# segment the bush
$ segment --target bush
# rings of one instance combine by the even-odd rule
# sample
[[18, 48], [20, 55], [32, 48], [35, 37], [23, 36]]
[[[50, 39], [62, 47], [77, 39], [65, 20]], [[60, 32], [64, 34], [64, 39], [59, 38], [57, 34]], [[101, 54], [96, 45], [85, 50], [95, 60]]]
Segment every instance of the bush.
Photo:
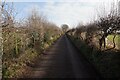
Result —
[[80, 51], [89, 61], [89, 62], [93, 64], [98, 71], [99, 71], [102, 76], [102, 77], [107, 78], [114, 78], [114, 77], [118, 78], [120, 75], [120, 67], [119, 69], [120, 65], [119, 64], [120, 62], [119, 57], [120, 59], [120, 54], [119, 54], [120, 52], [119, 51], [117, 52], [113, 50], [114, 51], [109, 51], [103, 52], [105, 51], [100, 51], [99, 49], [95, 47], [91, 48], [91, 46], [90, 46], [83, 41], [83, 40], [75, 38], [74, 36], [69, 36], [72, 41], [75, 45]]

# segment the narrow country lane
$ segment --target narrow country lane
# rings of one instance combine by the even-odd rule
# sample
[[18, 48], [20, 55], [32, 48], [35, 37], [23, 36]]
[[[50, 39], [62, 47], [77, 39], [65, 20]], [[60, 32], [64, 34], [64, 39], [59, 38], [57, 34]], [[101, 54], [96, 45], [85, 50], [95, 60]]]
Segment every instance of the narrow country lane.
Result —
[[38, 60], [37, 64], [32, 70], [32, 74], [28, 77], [31, 78], [99, 78], [99, 77], [95, 70], [91, 65], [90, 63], [85, 60], [87, 59], [83, 59], [85, 58], [81, 56], [83, 55], [80, 55], [80, 54], [71, 43], [68, 38], [67, 38], [65, 34], [64, 36], [61, 37], [45, 54], [40, 60]]

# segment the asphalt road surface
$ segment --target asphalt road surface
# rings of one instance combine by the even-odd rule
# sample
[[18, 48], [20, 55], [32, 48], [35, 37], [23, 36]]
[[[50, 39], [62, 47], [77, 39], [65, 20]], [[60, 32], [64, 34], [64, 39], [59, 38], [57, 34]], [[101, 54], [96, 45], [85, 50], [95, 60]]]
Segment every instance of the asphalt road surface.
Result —
[[32, 74], [28, 77], [31, 78], [77, 78], [75, 79], [80, 78], [95, 78], [99, 79], [99, 76], [95, 70], [89, 62], [82, 56], [80, 52], [79, 53], [75, 47], [74, 47], [66, 36], [67, 35], [65, 35], [61, 37], [49, 50], [44, 53], [47, 55], [42, 56], [42, 58], [37, 61], [37, 65], [32, 69]]

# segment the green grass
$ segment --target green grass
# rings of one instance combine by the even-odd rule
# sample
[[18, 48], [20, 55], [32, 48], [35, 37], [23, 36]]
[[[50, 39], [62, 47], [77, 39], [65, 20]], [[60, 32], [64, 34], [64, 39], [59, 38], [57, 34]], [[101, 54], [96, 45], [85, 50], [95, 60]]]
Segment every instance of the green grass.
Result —
[[[110, 35], [106, 38], [111, 41], [112, 41], [114, 36], [115, 35]], [[120, 40], [120, 35], [116, 35], [115, 41], [118, 42], [120, 42], [117, 40]]]
[[[119, 48], [120, 50], [120, 35], [116, 35], [115, 42], [116, 44]], [[110, 41], [112, 44], [113, 40], [114, 35], [110, 35], [107, 37], [108, 41]]]

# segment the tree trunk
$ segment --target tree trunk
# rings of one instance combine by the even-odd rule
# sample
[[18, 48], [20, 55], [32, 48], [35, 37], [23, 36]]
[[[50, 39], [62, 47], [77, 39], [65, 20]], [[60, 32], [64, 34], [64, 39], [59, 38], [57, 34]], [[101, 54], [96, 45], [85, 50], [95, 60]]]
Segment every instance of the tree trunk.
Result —
[[104, 50], [106, 47], [106, 43], [105, 38], [109, 35], [107, 33], [103, 35], [101, 39], [99, 39], [99, 43], [100, 49], [101, 50], [103, 42], [104, 44]]
[[113, 48], [117, 47], [116, 46], [115, 41], [116, 33], [113, 38], [113, 44], [114, 44]]
[[18, 54], [18, 43], [16, 31], [14, 35], [15, 37], [15, 53], [17, 57]]

